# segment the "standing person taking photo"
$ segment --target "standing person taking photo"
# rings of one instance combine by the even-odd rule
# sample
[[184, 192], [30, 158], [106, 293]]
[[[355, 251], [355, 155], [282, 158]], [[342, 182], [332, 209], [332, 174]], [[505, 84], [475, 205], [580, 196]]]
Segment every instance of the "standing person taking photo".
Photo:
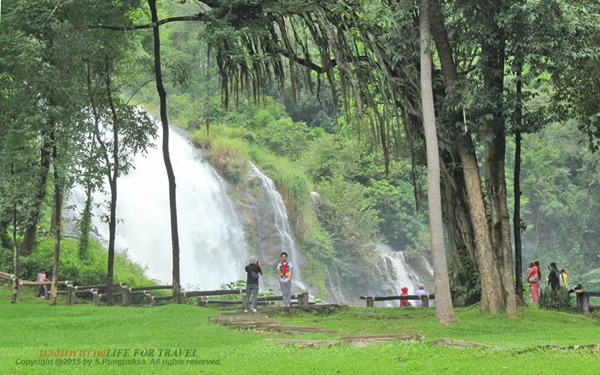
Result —
[[292, 263], [288, 259], [288, 254], [285, 252], [281, 252], [281, 261], [278, 265], [277, 270], [278, 277], [280, 284], [283, 300], [283, 307], [291, 307], [291, 288], [293, 272], [293, 267]]
[[550, 286], [552, 291], [555, 292], [559, 289], [560, 283], [560, 274], [557, 268], [557, 266], [555, 262], [551, 262], [549, 267], [548, 282]]
[[250, 263], [244, 268], [247, 273], [246, 295], [244, 299], [244, 313], [247, 313], [250, 299], [250, 295], [252, 294], [252, 311], [256, 312], [258, 292], [259, 288], [259, 277], [263, 274], [261, 265], [260, 261], [257, 261], [255, 257], [250, 257]]

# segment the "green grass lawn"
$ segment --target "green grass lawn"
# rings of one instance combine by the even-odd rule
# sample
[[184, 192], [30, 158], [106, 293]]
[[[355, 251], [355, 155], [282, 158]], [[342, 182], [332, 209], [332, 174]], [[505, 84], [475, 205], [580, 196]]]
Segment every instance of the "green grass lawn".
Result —
[[[391, 333], [420, 332], [425, 338], [425, 342], [402, 342], [378, 344], [365, 347], [343, 346], [320, 348], [300, 348], [264, 342], [267, 337], [330, 339], [337, 337], [324, 334], [287, 336], [276, 334], [237, 331], [207, 322], [209, 317], [220, 314], [219, 310], [188, 305], [170, 305], [152, 308], [98, 307], [86, 304], [67, 306], [61, 300], [56, 307], [49, 307], [47, 301], [32, 298], [33, 291], [22, 293], [17, 305], [11, 305], [9, 291], [0, 288], [0, 374], [266, 374], [467, 374], [477, 372], [488, 374], [600, 374], [600, 354], [590, 349], [541, 349], [540, 345], [551, 344], [566, 346], [581, 344], [600, 344], [600, 324], [596, 320], [582, 316], [541, 310], [535, 307], [522, 310], [518, 319], [509, 319], [502, 315], [480, 314], [477, 308], [456, 309], [458, 323], [451, 327], [445, 327], [436, 322], [434, 309], [350, 308], [331, 315], [322, 316], [306, 313], [280, 315], [275, 318], [286, 324], [311, 325], [328, 328], [340, 333]], [[479, 342], [496, 348], [457, 348], [434, 346], [426, 343], [436, 338], [448, 338]], [[91, 350], [91, 356], [43, 356], [51, 351], [73, 351]], [[112, 357], [94, 357], [93, 351], [104, 351]]]

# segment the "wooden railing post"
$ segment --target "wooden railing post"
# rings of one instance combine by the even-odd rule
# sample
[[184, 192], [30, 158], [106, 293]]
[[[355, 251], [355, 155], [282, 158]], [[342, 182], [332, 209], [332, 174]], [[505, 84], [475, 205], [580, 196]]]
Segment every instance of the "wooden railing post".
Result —
[[126, 284], [123, 286], [121, 286], [122, 290], [122, 296], [121, 305], [125, 307], [130, 306], [131, 302], [131, 291]]
[[68, 305], [72, 305], [76, 304], [76, 288], [71, 284], [69, 284], [68, 286], [67, 284], [66, 301]]
[[100, 301], [101, 295], [99, 294], [97, 289], [92, 289], [93, 301], [93, 303], [97, 306], [101, 305], [100, 304]]
[[583, 290], [579, 289], [580, 290], [576, 290], [577, 299], [578, 313], [581, 314], [586, 314], [590, 313], [589, 298], [589, 297], [588, 293], [584, 292]]
[[374, 307], [374, 298], [372, 297], [366, 297], [366, 307]]
[[303, 291], [302, 295], [301, 296], [301, 303], [298, 303], [302, 306], [308, 306], [309, 304], [309, 296], [308, 291]]
[[153, 302], [152, 295], [148, 293], [145, 293], [145, 298], [146, 304], [151, 305], [152, 305]]
[[429, 295], [423, 295], [422, 302], [422, 307], [429, 307]]

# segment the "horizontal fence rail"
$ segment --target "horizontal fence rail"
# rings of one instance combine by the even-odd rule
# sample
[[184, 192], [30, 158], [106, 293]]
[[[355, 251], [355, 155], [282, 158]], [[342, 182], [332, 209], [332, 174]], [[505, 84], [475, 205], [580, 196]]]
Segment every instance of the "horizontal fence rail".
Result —
[[403, 300], [422, 300], [422, 307], [429, 307], [429, 300], [435, 299], [435, 294], [426, 294], [424, 295], [406, 295], [402, 296], [398, 295], [392, 296], [360, 296], [359, 298], [366, 301], [366, 307], [374, 307], [374, 302], [377, 301]]

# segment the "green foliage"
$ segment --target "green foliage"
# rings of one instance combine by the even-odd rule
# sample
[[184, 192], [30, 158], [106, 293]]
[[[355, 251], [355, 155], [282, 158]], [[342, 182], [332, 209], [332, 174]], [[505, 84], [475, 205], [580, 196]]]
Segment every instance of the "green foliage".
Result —
[[212, 153], [210, 157], [211, 162], [222, 175], [229, 181], [236, 186], [245, 186], [247, 182], [248, 164], [248, 149], [245, 140], [223, 137], [219, 137], [212, 141]]
[[571, 279], [569, 281], [569, 286], [571, 287], [577, 284], [582, 284], [584, 290], [589, 291], [600, 291], [600, 268], [598, 268], [580, 276], [577, 280]]
[[330, 178], [335, 175], [340, 175], [348, 179], [353, 179], [360, 174], [360, 164], [361, 156], [359, 143], [353, 139], [347, 139], [343, 137], [334, 135], [325, 135], [312, 142], [304, 154], [300, 162], [306, 172], [313, 180], [317, 182], [323, 179]]
[[292, 160], [296, 159], [307, 146], [312, 136], [312, 133], [305, 123], [293, 122], [290, 118], [286, 117], [282, 119], [270, 121], [258, 131], [259, 143], [263, 145], [278, 155], [283, 155], [287, 156]]
[[571, 296], [568, 292], [566, 288], [560, 288], [556, 291], [552, 291], [550, 287], [544, 287], [546, 288], [541, 288], [539, 300], [539, 304], [540, 308], [547, 309], [557, 310], [562, 311], [573, 313], [576, 311], [576, 307], [571, 300]]
[[585, 273], [600, 266], [600, 258], [596, 250], [600, 245], [599, 238], [594, 234], [600, 232], [600, 223], [596, 218], [600, 208], [600, 189], [596, 188], [600, 182], [599, 155], [592, 153], [582, 145], [584, 138], [575, 127], [553, 122], [537, 133], [524, 136], [523, 155], [522, 189], [527, 200], [524, 206], [524, 216], [532, 228], [524, 233], [524, 259], [539, 258], [544, 265], [554, 261], [559, 264], [559, 268], [566, 267], [572, 276]]
[[316, 190], [319, 195], [316, 199], [315, 211], [324, 228], [331, 234], [336, 248], [336, 263], [342, 277], [355, 286], [360, 286], [368, 280], [372, 270], [368, 261], [374, 250], [374, 243], [382, 241], [378, 226], [380, 220], [377, 215], [377, 211], [370, 204], [366, 196], [366, 189], [358, 183], [348, 183], [339, 174], [329, 181], [324, 181], [316, 185]]
[[[107, 265], [107, 252], [95, 241], [91, 241], [87, 253], [86, 259], [80, 260], [79, 255], [78, 241], [64, 238], [61, 242], [61, 250], [59, 268], [59, 280], [70, 280], [76, 285], [89, 285], [106, 283]], [[41, 268], [46, 268], [48, 279], [52, 277], [51, 272], [54, 254], [54, 242], [52, 238], [45, 237], [40, 239], [34, 251], [30, 256], [20, 257], [20, 275], [22, 279], [34, 281]], [[114, 278], [115, 282], [127, 282], [130, 286], [156, 285], [156, 281], [151, 280], [144, 276], [144, 268], [132, 261], [124, 251], [115, 255], [115, 269]], [[0, 271], [9, 272], [13, 271], [12, 252], [4, 248], [0, 257]]]
[[[460, 259], [463, 265], [463, 268], [457, 272], [451, 273], [450, 282], [451, 291], [454, 307], [473, 305], [481, 300], [481, 281], [479, 273], [476, 268], [473, 260], [466, 255], [462, 255]], [[451, 270], [458, 269], [458, 267], [450, 267]]]

